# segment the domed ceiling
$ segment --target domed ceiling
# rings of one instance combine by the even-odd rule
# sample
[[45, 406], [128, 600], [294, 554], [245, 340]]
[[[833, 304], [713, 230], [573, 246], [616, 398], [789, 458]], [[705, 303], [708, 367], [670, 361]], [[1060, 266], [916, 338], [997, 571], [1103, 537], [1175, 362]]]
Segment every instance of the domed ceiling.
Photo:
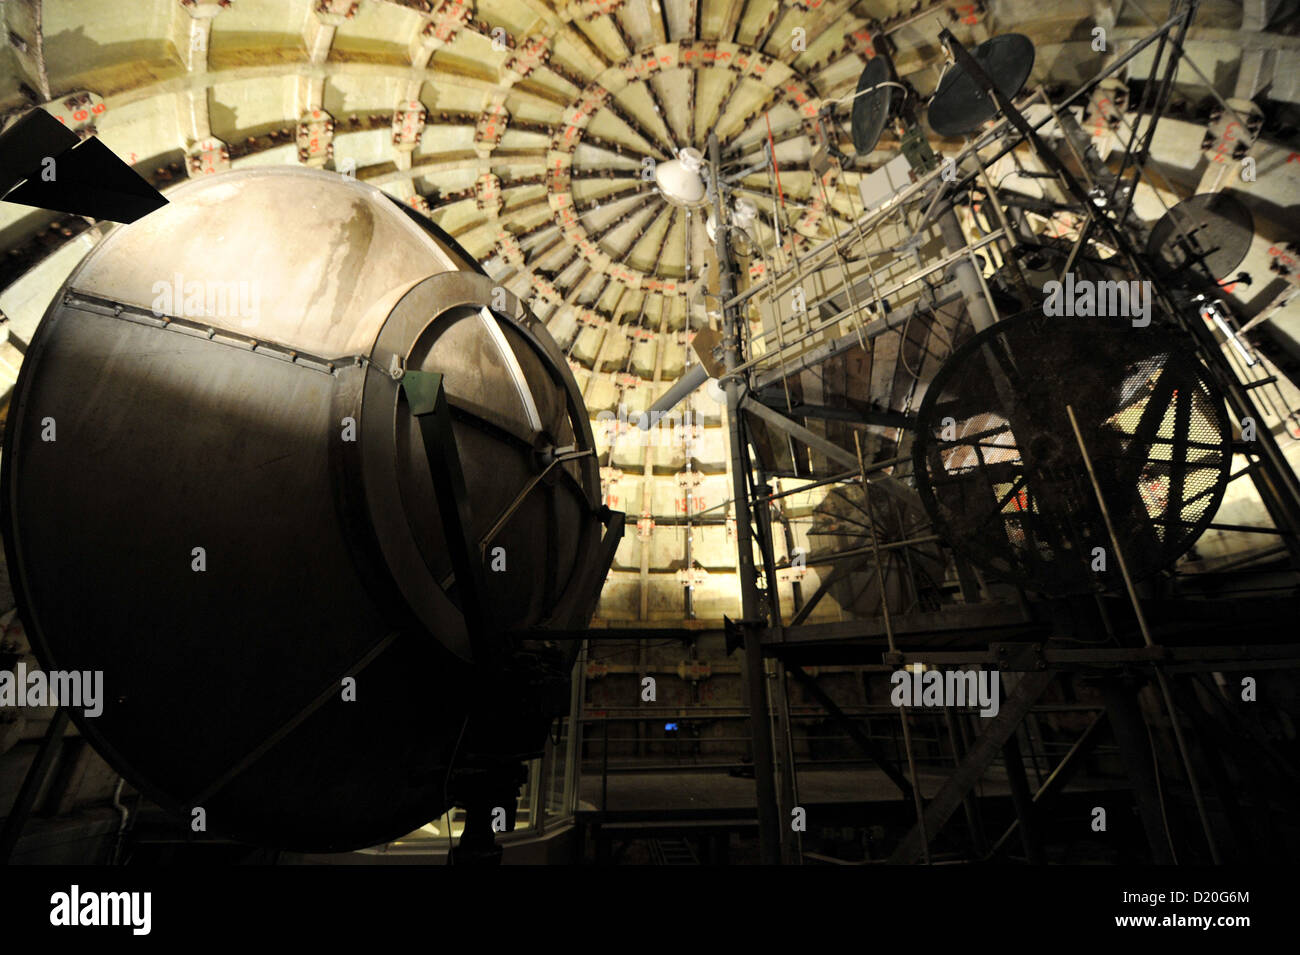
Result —
[[[41, 104], [83, 135], [93, 134], [163, 190], [185, 178], [258, 165], [304, 163], [363, 179], [426, 214], [460, 241], [500, 283], [528, 302], [569, 356], [593, 415], [626, 404], [644, 409], [688, 363], [688, 334], [709, 320], [707, 210], [670, 205], [655, 186], [654, 169], [687, 146], [706, 152], [710, 132], [719, 138], [723, 176], [759, 210], [753, 231], [769, 258], [795, 257], [861, 216], [860, 178], [898, 154], [899, 142], [888, 130], [872, 155], [813, 173], [817, 116], [827, 104], [851, 96], [863, 65], [886, 36], [899, 74], [925, 98], [945, 69], [937, 33], [947, 26], [968, 46], [1010, 29], [1030, 36], [1038, 49], [1031, 86], [1072, 86], [1095, 74], [1119, 49], [1148, 33], [1165, 8], [1154, 3], [920, 0], [586, 0], [133, 0], [7, 0], [0, 52], [0, 115], [8, 118]], [[610, 617], [680, 619], [684, 569], [709, 568], [714, 601], [696, 601], [712, 617], [734, 609], [734, 545], [727, 531], [727, 459], [719, 409], [698, 397], [704, 431], [690, 448], [618, 445], [602, 459], [610, 505], [643, 519], [643, 534], [629, 534], [605, 594]], [[1226, 96], [1265, 90], [1278, 101], [1300, 102], [1300, 40], [1284, 14], [1294, 3], [1202, 2], [1187, 50]], [[110, 224], [0, 203], [0, 307], [10, 339], [0, 351], [0, 371], [21, 361], [21, 347], [64, 277]], [[1158, 138], [1154, 153], [1165, 176], [1194, 188], [1203, 124], [1189, 121], [1180, 141]], [[830, 133], [835, 146], [851, 155], [847, 104], [840, 104]], [[1107, 51], [1095, 50], [1096, 26], [1109, 31]], [[762, 252], [748, 268], [755, 277], [768, 265]], [[312, 209], [300, 210], [300, 228], [312, 228]], [[936, 149], [957, 146], [930, 135]]]

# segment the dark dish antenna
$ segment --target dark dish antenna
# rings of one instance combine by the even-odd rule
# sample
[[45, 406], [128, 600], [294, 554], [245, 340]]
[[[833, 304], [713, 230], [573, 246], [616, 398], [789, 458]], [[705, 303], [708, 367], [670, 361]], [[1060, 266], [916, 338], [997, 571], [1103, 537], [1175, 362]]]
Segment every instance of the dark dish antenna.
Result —
[[886, 54], [879, 54], [868, 61], [860, 76], [854, 96], [851, 112], [851, 134], [855, 151], [858, 156], [868, 156], [875, 148], [888, 122], [895, 114], [904, 97], [902, 86], [894, 78], [890, 62]]
[[1210, 285], [1228, 276], [1244, 260], [1254, 236], [1253, 216], [1245, 205], [1229, 192], [1196, 194], [1172, 207], [1157, 221], [1150, 234], [1147, 247], [1148, 257], [1167, 284], [1177, 289], [1186, 290]]
[[[997, 104], [966, 70], [954, 64], [945, 72], [929, 105], [928, 118], [930, 128], [943, 137], [959, 137], [974, 131], [998, 113]], [[1018, 95], [1030, 76], [1035, 59], [1034, 45], [1024, 34], [1008, 33], [991, 38], [971, 51], [971, 55], [1000, 91], [1010, 100]]]

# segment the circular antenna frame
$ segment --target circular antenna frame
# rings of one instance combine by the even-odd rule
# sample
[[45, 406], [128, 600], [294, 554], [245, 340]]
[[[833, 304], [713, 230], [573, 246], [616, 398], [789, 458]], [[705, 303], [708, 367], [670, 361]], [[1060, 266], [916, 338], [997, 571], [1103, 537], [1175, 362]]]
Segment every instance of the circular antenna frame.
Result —
[[959, 347], [932, 380], [919, 410], [913, 460], [917, 491], [937, 530], [953, 548], [993, 577], [1042, 594], [1065, 595], [1120, 589], [1122, 582], [1114, 548], [1066, 406], [1072, 408], [1129, 571], [1136, 580], [1155, 574], [1186, 552], [1214, 518], [1228, 481], [1232, 434], [1224, 403], [1202, 366], [1171, 330], [1156, 323], [1137, 328], [1124, 318], [1047, 318], [1037, 312], [1025, 312], [994, 324]]

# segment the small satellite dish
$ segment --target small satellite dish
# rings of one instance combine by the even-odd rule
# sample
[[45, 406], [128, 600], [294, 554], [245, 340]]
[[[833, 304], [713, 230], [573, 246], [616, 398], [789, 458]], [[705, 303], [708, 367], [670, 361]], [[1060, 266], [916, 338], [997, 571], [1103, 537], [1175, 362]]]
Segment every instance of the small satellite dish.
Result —
[[884, 56], [876, 56], [869, 60], [858, 81], [851, 112], [851, 134], [856, 154], [863, 156], [871, 153], [883, 132], [899, 94], [898, 86], [886, 85], [891, 79], [888, 63]]
[[[928, 121], [932, 129], [941, 136], [954, 137], [972, 132], [997, 114], [998, 108], [993, 98], [959, 65], [955, 65], [944, 74], [929, 106]], [[1010, 98], [1016, 96], [1029, 78], [1035, 59], [1034, 45], [1029, 38], [1021, 34], [1009, 33], [990, 38], [970, 52], [973, 57], [1001, 93]]]
[[[1176, 289], [1188, 289], [1209, 283], [1207, 275], [1218, 281], [1230, 274], [1245, 258], [1254, 236], [1253, 215], [1239, 199], [1227, 192], [1197, 194], [1173, 206], [1157, 221], [1149, 236], [1147, 254], [1165, 281]], [[1194, 267], [1198, 259], [1204, 266], [1204, 270]]]

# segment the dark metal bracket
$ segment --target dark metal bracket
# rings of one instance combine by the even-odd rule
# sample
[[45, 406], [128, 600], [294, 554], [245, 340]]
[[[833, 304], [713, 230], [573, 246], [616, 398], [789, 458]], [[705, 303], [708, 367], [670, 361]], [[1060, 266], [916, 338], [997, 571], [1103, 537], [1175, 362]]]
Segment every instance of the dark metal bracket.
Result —
[[440, 373], [406, 370], [401, 377], [401, 392], [419, 425], [444, 531], [444, 536], [475, 663], [486, 663], [498, 655], [491, 615], [491, 602], [486, 590], [486, 581], [477, 541], [474, 537], [471, 511], [448, 402]]
[[591, 581], [592, 598], [584, 608], [583, 618], [575, 623], [585, 625], [594, 613], [599, 599], [601, 588], [600, 584], [606, 579], [611, 568], [618, 548], [625, 534], [626, 522], [626, 513], [619, 511], [614, 511], [602, 505], [598, 516], [607, 529], [601, 541], [599, 557], [595, 565], [596, 579]]

